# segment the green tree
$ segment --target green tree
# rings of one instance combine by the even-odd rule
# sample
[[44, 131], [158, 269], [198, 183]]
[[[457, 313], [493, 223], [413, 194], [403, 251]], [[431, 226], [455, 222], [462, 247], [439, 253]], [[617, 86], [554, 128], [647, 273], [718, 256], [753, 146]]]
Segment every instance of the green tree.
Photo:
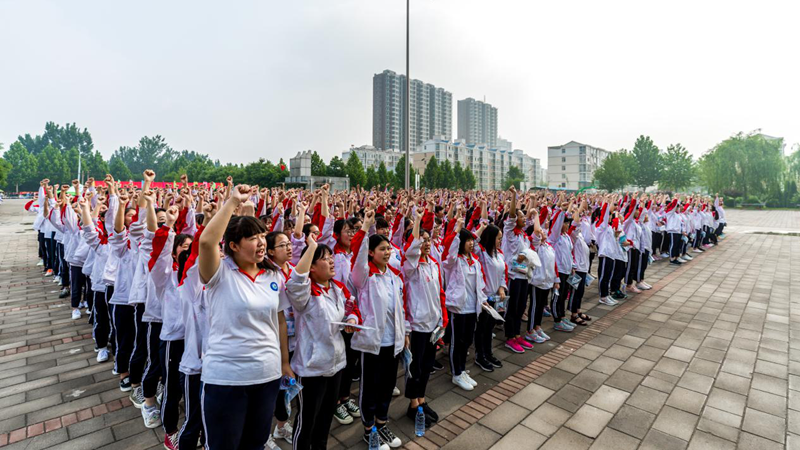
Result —
[[[89, 177], [93, 177], [97, 180], [102, 180], [110, 171], [107, 163], [99, 151], [95, 150], [96, 151], [87, 158], [82, 159], [82, 172], [81, 177], [84, 181]], [[77, 167], [73, 170], [77, 171]]]
[[606, 158], [598, 169], [594, 172], [594, 181], [600, 189], [611, 191], [616, 191], [631, 183], [633, 179], [631, 172], [631, 167], [633, 164], [633, 157], [625, 150], [612, 153]]
[[643, 190], [653, 185], [660, 180], [659, 176], [662, 168], [662, 156], [660, 150], [653, 142], [650, 137], [641, 135], [637, 140], [631, 153], [635, 163], [632, 169], [632, 183]]
[[669, 145], [663, 157], [663, 169], [658, 180], [659, 188], [663, 190], [678, 192], [692, 185], [695, 173], [695, 168], [693, 160], [691, 156], [685, 148], [680, 144]]
[[12, 169], [8, 176], [7, 181], [9, 188], [14, 185], [14, 191], [18, 193], [21, 185], [23, 189], [35, 189], [37, 184], [36, 177], [38, 173], [38, 162], [36, 157], [30, 153], [24, 145], [19, 141], [15, 141], [3, 155], [3, 159], [12, 165]]
[[[112, 176], [117, 180], [133, 180], [134, 176], [122, 160], [116, 157], [112, 157], [109, 162], [109, 171]], [[136, 180], [140, 179], [141, 175], [137, 174]]]
[[366, 182], [365, 189], [371, 189], [374, 187], [379, 185], [379, 180], [378, 175], [374, 168], [370, 166], [366, 171]]
[[436, 189], [439, 185], [440, 168], [435, 156], [431, 156], [431, 157], [427, 164], [423, 175], [421, 181], [421, 186], [430, 189]]
[[[406, 160], [405, 155], [402, 155], [395, 166], [394, 174], [393, 179], [391, 182], [394, 188], [399, 189], [405, 189], [405, 168]], [[415, 186], [416, 172], [413, 167], [410, 167], [410, 176], [409, 181], [412, 188]]]
[[311, 176], [326, 176], [328, 171], [327, 172], [327, 167], [324, 161], [318, 154], [315, 150], [311, 156]]
[[463, 182], [462, 189], [468, 190], [472, 190], [476, 188], [477, 181], [470, 167], [464, 168], [463, 176], [464, 180]]
[[338, 156], [334, 156], [331, 160], [327, 167], [327, 175], [333, 177], [346, 177], [345, 163]]
[[388, 171], [383, 161], [381, 161], [376, 172], [379, 186], [385, 186], [386, 184], [391, 182], [391, 176]]
[[712, 192], [736, 191], [742, 193], [744, 197], [755, 196], [764, 196], [768, 193], [778, 191], [787, 166], [782, 156], [782, 139], [768, 139], [759, 133], [754, 132], [749, 134], [740, 133], [722, 142], [701, 157], [699, 164], [700, 180]]
[[11, 164], [3, 158], [0, 158], [0, 186], [5, 186], [10, 172], [12, 168]]
[[[48, 144], [37, 157], [38, 161], [38, 179], [50, 179], [52, 185], [59, 183], [68, 183], [72, 180], [70, 167], [68, 165], [66, 159], [60, 150], [53, 146]], [[77, 167], [73, 170], [77, 171]]]
[[349, 178], [350, 186], [354, 187], [359, 185], [363, 187], [366, 185], [366, 174], [362, 164], [355, 152], [351, 152], [345, 167], [345, 173]]
[[241, 174], [241, 178], [238, 182], [254, 185], [258, 185], [261, 187], [272, 187], [279, 184], [278, 178], [280, 170], [275, 164], [260, 157], [257, 161], [244, 165]]
[[177, 156], [162, 136], [158, 135], [152, 137], [145, 136], [141, 138], [137, 146], [133, 147], [122, 146], [111, 156], [121, 159], [132, 173], [141, 173], [147, 169], [153, 169], [158, 174], [166, 175], [171, 172], [178, 172], [173, 170], [174, 160]]
[[452, 166], [449, 160], [445, 160], [440, 166], [439, 175], [437, 182], [437, 187], [447, 189], [459, 189], [456, 185], [455, 179]]
[[512, 185], [519, 190], [521, 182], [525, 181], [524, 174], [520, 168], [512, 165], [509, 169], [504, 180], [502, 185], [505, 189]]
[[453, 166], [453, 174], [454, 184], [457, 189], [465, 189], [465, 182], [464, 171], [460, 163], [457, 160]]

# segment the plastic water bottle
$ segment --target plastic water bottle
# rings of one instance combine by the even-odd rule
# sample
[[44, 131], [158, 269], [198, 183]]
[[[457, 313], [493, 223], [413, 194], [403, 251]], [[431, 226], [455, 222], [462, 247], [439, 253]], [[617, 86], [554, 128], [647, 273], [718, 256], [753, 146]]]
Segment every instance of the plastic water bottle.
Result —
[[377, 429], [374, 425], [370, 432], [369, 438], [368, 449], [371, 450], [380, 450], [381, 444]]
[[297, 395], [302, 388], [302, 386], [297, 382], [295, 378], [285, 376], [281, 378], [280, 386], [280, 390], [285, 390], [284, 396], [285, 404], [287, 415], [291, 416], [291, 402], [293, 398]]
[[418, 406], [416, 415], [415, 420], [415, 432], [416, 436], [420, 437], [424, 435], [425, 431], [425, 415], [422, 406]]

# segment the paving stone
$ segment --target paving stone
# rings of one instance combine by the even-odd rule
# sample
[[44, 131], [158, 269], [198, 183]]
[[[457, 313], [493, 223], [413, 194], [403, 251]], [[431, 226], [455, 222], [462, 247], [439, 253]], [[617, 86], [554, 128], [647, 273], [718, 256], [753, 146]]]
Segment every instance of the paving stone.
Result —
[[632, 356], [626, 360], [621, 367], [621, 369], [635, 373], [641, 375], [646, 375], [657, 364], [653, 361], [652, 361], [634, 356]]
[[733, 450], [737, 447], [734, 443], [717, 437], [711, 434], [706, 433], [702, 431], [696, 431], [692, 437], [688, 447], [689, 450]]
[[501, 435], [506, 434], [522, 420], [530, 414], [530, 410], [527, 409], [510, 402], [505, 402], [478, 421], [478, 423]]
[[785, 443], [786, 424], [785, 420], [779, 417], [759, 411], [751, 408], [747, 408], [745, 414], [742, 429], [743, 430], [779, 443]]
[[742, 432], [740, 437], [737, 449], [748, 450], [783, 450], [784, 446], [783, 445], [749, 433]]
[[746, 397], [742, 395], [727, 391], [715, 388], [713, 388], [708, 398], [707, 406], [731, 413], [739, 416], [743, 415], [746, 402]]
[[676, 387], [670, 395], [666, 403], [667, 405], [698, 416], [701, 412], [707, 396], [681, 387]]
[[554, 368], [548, 371], [534, 380], [534, 383], [539, 384], [555, 391], [559, 390], [571, 380], [573, 374]]
[[689, 363], [695, 355], [695, 351], [679, 347], [673, 346], [667, 350], [664, 356], [667, 358], [669, 358]]
[[630, 395], [628, 392], [610, 387], [604, 385], [598, 389], [586, 403], [611, 413], [616, 413], [621, 406], [623, 405]]
[[781, 396], [754, 389], [751, 389], [747, 398], [747, 406], [750, 408], [783, 418], [786, 418], [786, 397]]
[[715, 387], [733, 392], [746, 392], [750, 386], [751, 380], [747, 378], [724, 372], [720, 372], [714, 381], [714, 385]]
[[531, 411], [535, 410], [537, 408], [556, 392], [552, 390], [540, 385], [532, 383], [521, 390], [508, 400]]
[[607, 385], [629, 392], [633, 392], [639, 384], [645, 378], [641, 375], [619, 369], [604, 383]]
[[567, 385], [547, 400], [548, 402], [572, 413], [574, 413], [592, 396], [592, 392], [585, 390], [573, 385]]
[[610, 428], [605, 428], [598, 438], [594, 442], [590, 448], [592, 450], [634, 450], [638, 447], [640, 442], [639, 440]]
[[595, 371], [589, 369], [585, 369], [575, 376], [569, 383], [576, 386], [591, 392], [595, 391], [608, 379], [608, 375]]
[[655, 420], [656, 415], [633, 407], [625, 404], [616, 414], [609, 424], [609, 427], [618, 431], [622, 432], [640, 439], [644, 438], [650, 428]]
[[597, 438], [604, 428], [613, 417], [612, 413], [603, 410], [585, 403], [566, 423], [565, 426], [586, 436], [592, 438]]
[[688, 443], [678, 438], [654, 429], [649, 431], [639, 447], [640, 450], [681, 450], [687, 448]]
[[495, 445], [490, 448], [493, 450], [517, 450], [521, 448], [538, 448], [546, 441], [547, 437], [540, 434], [524, 426], [516, 426], [507, 434], [498, 441]]
[[555, 406], [549, 403], [545, 403], [521, 422], [523, 425], [545, 436], [550, 437], [571, 417], [571, 413]]
[[666, 405], [659, 414], [653, 426], [653, 428], [675, 437], [679, 438], [685, 441], [689, 440], [691, 436], [699, 417], [695, 415]]
[[667, 394], [645, 386], [639, 386], [633, 393], [627, 401], [627, 404], [654, 414], [658, 413], [668, 397]]
[[573, 450], [579, 450], [588, 449], [592, 443], [592, 439], [584, 436], [567, 428], [561, 428], [557, 433], [546, 442], [544, 446], [541, 447], [542, 450], [562, 450], [566, 448]]

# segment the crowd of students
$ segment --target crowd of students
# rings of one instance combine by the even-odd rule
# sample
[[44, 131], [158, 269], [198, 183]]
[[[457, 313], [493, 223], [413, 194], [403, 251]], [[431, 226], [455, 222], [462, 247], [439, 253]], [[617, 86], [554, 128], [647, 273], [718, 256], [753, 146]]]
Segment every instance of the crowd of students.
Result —
[[[315, 190], [251, 187], [229, 183], [220, 186], [183, 182], [166, 189], [152, 188], [156, 173], [147, 170], [141, 188], [120, 185], [109, 174], [103, 182], [54, 186], [43, 179], [37, 198], [25, 205], [36, 216], [42, 270], [62, 286], [60, 297], [70, 297], [74, 321], [89, 315], [98, 362], [112, 361], [121, 388], [141, 412], [146, 428], [164, 427], [166, 449], [194, 449], [201, 443], [211, 450], [277, 448], [275, 440], [283, 439], [297, 449], [325, 449], [332, 420], [348, 425], [359, 417], [367, 442], [374, 427], [384, 449], [403, 445], [388, 426], [390, 401], [398, 394], [398, 368], [403, 361], [407, 416], [414, 421], [421, 407], [427, 427], [440, 419], [425, 399], [430, 374], [443, 369], [436, 352], [446, 351], [452, 383], [468, 392], [478, 385], [467, 370], [470, 347], [474, 344], [474, 364], [488, 373], [504, 365], [494, 354], [493, 333], [502, 320], [504, 347], [520, 354], [550, 339], [541, 326], [545, 317], [552, 317], [555, 331], [569, 333], [593, 319], [581, 309], [587, 286], [597, 279], [599, 302], [612, 307], [627, 296], [652, 288], [646, 281], [648, 266], [661, 258], [680, 266], [724, 239], [725, 214], [722, 199], [661, 194], [569, 194], [546, 191], [397, 191], [380, 189], [331, 192], [327, 185]], [[293, 421], [284, 388], [293, 383], [299, 388]], [[179, 400], [184, 399], [185, 419], [180, 423]], [[350, 397], [354, 382], [358, 384], [358, 399]]]

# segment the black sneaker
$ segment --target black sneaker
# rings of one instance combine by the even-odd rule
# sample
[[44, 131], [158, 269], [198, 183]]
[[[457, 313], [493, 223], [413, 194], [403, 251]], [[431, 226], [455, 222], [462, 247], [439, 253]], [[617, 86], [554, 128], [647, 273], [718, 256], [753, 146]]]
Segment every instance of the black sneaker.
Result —
[[388, 445], [393, 448], [397, 448], [402, 445], [402, 441], [397, 437], [393, 433], [386, 424], [382, 424], [377, 427], [378, 436], [379, 435], [382, 442]]
[[444, 369], [444, 367], [438, 360], [434, 360], [432, 368], [432, 373]]
[[423, 411], [425, 412], [426, 416], [430, 417], [432, 422], [438, 422], [439, 418], [439, 415], [433, 410], [430, 407], [427, 403], [423, 403], [421, 406], [423, 407]]
[[65, 287], [61, 289], [59, 296], [59, 298], [65, 298], [69, 296], [70, 295], [70, 291], [69, 288]]
[[[406, 416], [413, 421], [416, 421], [417, 409], [409, 405], [407, 411]], [[435, 422], [432, 417], [428, 415], [423, 405], [423, 412], [425, 415], [425, 427], [430, 428], [433, 424]]]
[[612, 298], [616, 300], [622, 300], [627, 298], [627, 295], [626, 295], [620, 291], [617, 291], [612, 294]]
[[677, 260], [672, 260], [671, 259], [670, 264], [677, 265], [682, 265], [682, 263], [676, 259]]
[[128, 392], [132, 390], [131, 383], [128, 376], [119, 381], [119, 386], [121, 391], [124, 392]]
[[488, 355], [485, 359], [496, 368], [502, 368], [503, 366], [502, 362], [496, 358], [492, 355]]
[[492, 372], [494, 371], [494, 367], [489, 361], [484, 358], [476, 358], [475, 363], [484, 371], [488, 372]]
[[359, 382], [360, 380], [360, 374], [356, 374], [358, 375], [353, 376], [351, 380], [353, 382]]

